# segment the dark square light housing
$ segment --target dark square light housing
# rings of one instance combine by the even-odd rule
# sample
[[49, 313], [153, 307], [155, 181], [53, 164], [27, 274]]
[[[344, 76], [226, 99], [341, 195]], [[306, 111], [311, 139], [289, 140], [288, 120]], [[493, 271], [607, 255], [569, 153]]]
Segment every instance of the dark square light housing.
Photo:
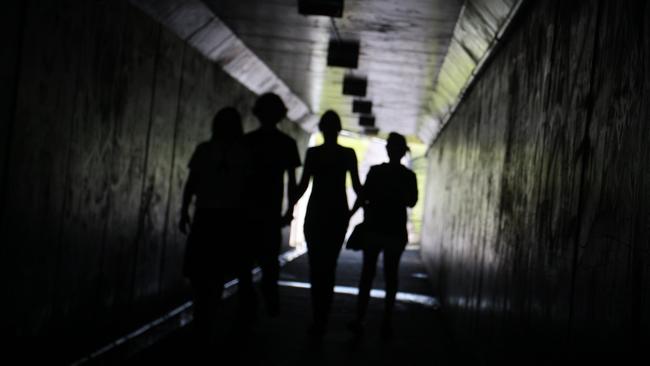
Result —
[[367, 79], [351, 76], [345, 76], [343, 83], [343, 94], [348, 95], [364, 97], [366, 95], [367, 85]]
[[373, 116], [360, 116], [359, 121], [359, 125], [365, 127], [374, 127], [375, 125], [375, 117]]
[[307, 15], [317, 15], [340, 18], [342, 17], [344, 4], [344, 0], [298, 0], [298, 10], [300, 14]]
[[342, 41], [332, 40], [329, 42], [327, 62], [328, 66], [334, 66], [350, 68], [357, 68], [358, 64], [359, 52], [360, 46], [359, 41]]
[[376, 126], [371, 126], [369, 127], [364, 127], [362, 131], [362, 133], [366, 134], [367, 135], [377, 135], [379, 132], [379, 128], [375, 127]]
[[353, 103], [352, 108], [354, 113], [369, 114], [373, 113], [372, 112], [372, 105], [373, 105], [371, 101], [358, 100], [354, 100]]

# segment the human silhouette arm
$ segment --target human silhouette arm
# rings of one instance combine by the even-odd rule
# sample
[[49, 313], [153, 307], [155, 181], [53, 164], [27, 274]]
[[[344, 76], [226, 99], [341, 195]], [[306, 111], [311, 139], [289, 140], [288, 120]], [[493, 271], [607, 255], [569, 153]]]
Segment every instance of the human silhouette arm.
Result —
[[351, 210], [349, 212], [349, 217], [353, 216], [356, 211], [362, 206], [364, 202], [361, 191], [360, 191]]
[[300, 183], [297, 185], [295, 193], [293, 199], [294, 204], [303, 196], [307, 189], [313, 172], [313, 164], [310, 151], [308, 151], [301, 177]]
[[373, 168], [371, 168], [366, 177], [365, 185], [361, 186], [360, 182], [359, 185], [360, 187], [357, 193], [357, 198], [349, 214], [350, 218], [356, 211], [367, 203], [369, 194], [369, 190], [372, 189], [375, 180], [374, 178], [375, 172]]
[[[289, 202], [288, 203], [287, 210], [283, 216], [283, 225], [289, 225], [293, 218], [293, 210], [295, 205], [298, 201], [304, 194], [307, 190], [312, 173], [312, 159], [310, 158], [311, 154], [308, 149], [307, 155], [302, 173], [300, 182], [296, 185], [295, 172], [295, 168], [294, 170], [293, 185], [294, 189], [292, 190], [288, 189]], [[291, 177], [289, 180], [290, 184], [289, 189], [291, 186]]]
[[191, 221], [189, 213], [189, 207], [193, 197], [196, 192], [196, 173], [190, 169], [187, 180], [184, 187], [182, 199], [181, 214], [181, 218], [179, 224], [179, 230], [184, 234], [188, 233]]
[[417, 202], [418, 198], [417, 180], [415, 174], [411, 171], [410, 171], [408, 184], [407, 189], [405, 192], [405, 203], [407, 207], [414, 207]]
[[293, 219], [293, 209], [295, 205], [296, 199], [292, 199], [292, 197], [295, 197], [297, 188], [296, 185], [296, 179], [295, 168], [290, 168], [287, 170], [288, 178], [288, 184], [287, 191], [289, 199], [288, 200], [288, 205], [287, 210], [283, 216], [282, 221], [282, 226], [286, 226], [290, 224]]
[[349, 172], [351, 177], [352, 185], [353, 189], [358, 196], [362, 189], [362, 185], [359, 178], [358, 168], [358, 164], [355, 152], [351, 149]]

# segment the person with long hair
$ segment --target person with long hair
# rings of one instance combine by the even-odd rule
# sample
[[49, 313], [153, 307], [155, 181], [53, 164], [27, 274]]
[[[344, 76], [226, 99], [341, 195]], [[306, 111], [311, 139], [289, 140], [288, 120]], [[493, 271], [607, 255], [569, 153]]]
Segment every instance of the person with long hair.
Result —
[[[198, 145], [189, 162], [189, 174], [184, 187], [179, 227], [180, 231], [185, 234], [189, 233], [183, 271], [191, 284], [194, 303], [194, 319], [193, 324], [198, 344], [208, 345], [212, 339], [217, 309], [221, 303], [225, 277], [233, 269], [229, 264], [232, 260], [235, 240], [238, 233], [239, 215], [233, 213], [241, 208], [241, 169], [238, 160], [237, 146], [243, 134], [241, 116], [235, 108], [227, 107], [220, 110], [213, 119], [211, 139]], [[195, 208], [192, 218], [189, 210], [193, 199]]]
[[362, 206], [364, 210], [364, 240], [362, 273], [360, 278], [356, 317], [349, 325], [350, 330], [359, 334], [363, 331], [363, 322], [365, 318], [373, 280], [376, 272], [377, 261], [379, 254], [383, 252], [385, 288], [386, 292], [384, 316], [381, 331], [382, 337], [389, 338], [393, 335], [392, 316], [398, 284], [398, 273], [400, 258], [408, 242], [407, 223], [407, 208], [415, 206], [418, 196], [416, 178], [415, 174], [400, 162], [408, 150], [406, 140], [402, 135], [395, 133], [389, 133], [386, 146], [389, 162], [371, 167], [363, 187], [353, 208], [352, 213]]
[[[306, 154], [304, 169], [293, 202], [297, 201], [306, 191], [310, 182], [313, 182], [311, 194], [309, 198], [304, 225], [304, 231], [307, 244], [310, 270], [311, 294], [313, 313], [313, 323], [308, 331], [312, 334], [319, 336], [325, 333], [334, 292], [337, 260], [346, 235], [350, 214], [346, 192], [346, 177], [349, 172], [353, 188], [357, 193], [362, 188], [359, 180], [356, 154], [353, 149], [344, 147], [338, 144], [338, 135], [342, 128], [340, 118], [336, 112], [329, 110], [320, 119], [319, 127], [324, 139], [324, 144], [309, 148]], [[289, 213], [293, 205], [290, 205]]]

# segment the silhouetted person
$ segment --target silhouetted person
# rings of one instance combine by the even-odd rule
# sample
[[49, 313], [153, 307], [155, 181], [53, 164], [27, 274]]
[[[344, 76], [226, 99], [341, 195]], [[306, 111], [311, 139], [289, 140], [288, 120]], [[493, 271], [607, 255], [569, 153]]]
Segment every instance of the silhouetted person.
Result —
[[[247, 226], [244, 234], [247, 238], [248, 247], [254, 258], [250, 258], [251, 264], [256, 258], [262, 270], [262, 290], [268, 314], [275, 317], [279, 311], [278, 288], [279, 268], [278, 257], [281, 245], [282, 207], [284, 192], [284, 174], [288, 174], [288, 193], [290, 197], [294, 195], [296, 183], [295, 170], [301, 163], [295, 140], [277, 129], [276, 125], [285, 117], [287, 110], [281, 99], [276, 94], [268, 93], [259, 97], [254, 106], [253, 113], [261, 123], [260, 128], [245, 135], [243, 139], [248, 171], [245, 184], [246, 212], [245, 218]], [[248, 292], [250, 307], [254, 309], [255, 301], [250, 277], [250, 263], [247, 270], [248, 278], [240, 279], [240, 287]]]
[[408, 150], [405, 138], [401, 135], [396, 133], [390, 133], [388, 138], [386, 147], [390, 162], [371, 167], [363, 187], [352, 212], [362, 205], [364, 209], [364, 220], [366, 227], [366, 244], [363, 250], [363, 264], [360, 282], [356, 315], [356, 319], [349, 324], [351, 330], [360, 333], [363, 329], [363, 324], [369, 300], [372, 283], [375, 275], [378, 256], [383, 250], [385, 284], [386, 288], [385, 309], [381, 331], [383, 337], [388, 338], [392, 336], [392, 315], [398, 284], [398, 269], [401, 256], [408, 242], [407, 223], [407, 207], [413, 207], [417, 201], [418, 194], [415, 174], [399, 162]]
[[302, 196], [313, 177], [313, 185], [306, 212], [304, 231], [307, 244], [310, 269], [311, 293], [314, 322], [310, 329], [310, 334], [319, 335], [325, 332], [333, 296], [337, 261], [347, 230], [350, 214], [346, 192], [346, 175], [350, 173], [354, 191], [359, 192], [361, 185], [359, 180], [356, 155], [353, 149], [344, 147], [337, 143], [338, 134], [341, 130], [341, 122], [339, 116], [333, 111], [327, 111], [320, 120], [319, 127], [325, 142], [320, 146], [309, 148], [307, 152], [303, 172], [294, 202]]
[[[205, 344], [211, 340], [216, 311], [221, 301], [226, 273], [235, 269], [228, 265], [235, 255], [233, 243], [236, 239], [239, 215], [234, 214], [241, 206], [241, 169], [235, 147], [243, 134], [240, 115], [234, 108], [228, 107], [219, 111], [213, 119], [211, 140], [198, 145], [189, 162], [189, 175], [184, 187], [181, 214], [180, 231], [186, 234], [190, 228], [184, 264], [184, 273], [191, 283], [194, 301], [194, 325], [198, 343]], [[190, 220], [189, 208], [193, 197], [196, 198], [193, 219]]]

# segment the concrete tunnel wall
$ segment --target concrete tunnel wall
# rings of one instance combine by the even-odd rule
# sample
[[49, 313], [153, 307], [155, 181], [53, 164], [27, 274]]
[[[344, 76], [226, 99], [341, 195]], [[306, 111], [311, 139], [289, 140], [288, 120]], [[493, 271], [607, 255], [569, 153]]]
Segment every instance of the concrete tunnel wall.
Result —
[[650, 5], [644, 1], [528, 1], [498, 49], [430, 150], [422, 253], [431, 273], [449, 323], [458, 338], [489, 353], [537, 350], [540, 354], [588, 351], [596, 353], [617, 350], [619, 346], [640, 346], [650, 338], [650, 164], [650, 36]]
[[[209, 138], [211, 119], [217, 110], [231, 104], [244, 113], [246, 131], [258, 124], [249, 114], [256, 96], [200, 55], [199, 53], [125, 1], [11, 1], [2, 23], [10, 47], [2, 61], [2, 138], [0, 174], [2, 206], [0, 230], [3, 301], [2, 332], [20, 341], [49, 343], [62, 359], [77, 357], [151, 320], [188, 298], [187, 286], [181, 272], [186, 237], [177, 231], [182, 187], [187, 174], [187, 164], [196, 144]], [[295, 137], [304, 151], [309, 137], [295, 124], [287, 122], [281, 127]]]

